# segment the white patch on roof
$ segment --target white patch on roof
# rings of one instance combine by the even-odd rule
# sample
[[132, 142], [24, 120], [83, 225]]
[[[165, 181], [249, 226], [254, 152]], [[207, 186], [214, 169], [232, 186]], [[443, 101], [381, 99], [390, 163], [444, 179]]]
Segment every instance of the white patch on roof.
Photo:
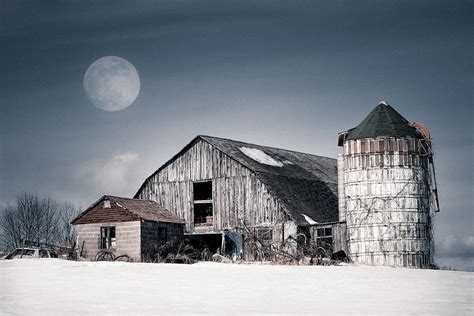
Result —
[[122, 208], [127, 209], [119, 203], [115, 201], [116, 205], [117, 205]]
[[319, 223], [315, 221], [310, 217], [304, 214], [301, 214], [310, 225], [315, 225]]
[[239, 150], [247, 156], [252, 159], [260, 163], [277, 167], [282, 167], [286, 164], [290, 164], [292, 163], [288, 161], [282, 162], [270, 156], [261, 150], [260, 149], [245, 147], [239, 147]]

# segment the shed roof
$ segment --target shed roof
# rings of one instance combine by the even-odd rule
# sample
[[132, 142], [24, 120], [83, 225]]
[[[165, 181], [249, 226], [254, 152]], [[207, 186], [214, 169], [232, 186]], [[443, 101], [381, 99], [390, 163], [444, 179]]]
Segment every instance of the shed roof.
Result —
[[165, 222], [174, 223], [185, 223], [185, 221], [164, 208], [154, 201], [150, 200], [135, 199], [106, 195], [105, 195], [97, 201], [78, 216], [70, 223], [75, 224], [79, 224], [81, 219], [102, 201], [107, 200], [113, 201], [117, 206], [127, 212], [129, 216], [128, 219], [132, 218], [138, 220]]
[[135, 196], [136, 198], [148, 180], [186, 151], [198, 141], [203, 140], [249, 169], [266, 185], [270, 193], [280, 202], [287, 213], [298, 225], [303, 226], [309, 225], [303, 215], [307, 215], [318, 223], [333, 222], [338, 221], [337, 177], [337, 164], [336, 159], [299, 152], [210, 136], [199, 135], [169, 161], [160, 168], [146, 180]]
[[386, 102], [383, 101], [378, 104], [358, 126], [349, 130], [348, 131], [345, 140], [353, 140], [367, 138], [375, 138], [380, 136], [395, 137], [404, 137], [409, 136], [417, 138], [423, 138], [417, 131], [415, 127], [411, 126], [409, 122]]

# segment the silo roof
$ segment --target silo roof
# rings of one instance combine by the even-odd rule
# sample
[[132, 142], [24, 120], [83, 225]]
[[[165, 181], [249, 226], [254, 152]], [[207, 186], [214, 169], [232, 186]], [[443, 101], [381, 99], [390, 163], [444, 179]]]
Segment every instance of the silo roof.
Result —
[[423, 138], [418, 132], [415, 127], [411, 126], [409, 122], [386, 102], [383, 101], [378, 104], [358, 126], [352, 129], [348, 130], [346, 140], [353, 140], [367, 138], [375, 138], [380, 136], [395, 137], [404, 137], [409, 136], [417, 138]]

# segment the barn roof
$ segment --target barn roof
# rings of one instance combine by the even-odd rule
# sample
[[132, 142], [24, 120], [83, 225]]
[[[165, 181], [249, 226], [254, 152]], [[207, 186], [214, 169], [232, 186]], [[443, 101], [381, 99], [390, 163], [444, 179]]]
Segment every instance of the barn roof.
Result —
[[421, 138], [422, 137], [417, 131], [415, 127], [411, 126], [409, 122], [386, 102], [384, 100], [378, 104], [358, 126], [349, 130], [345, 139], [346, 140], [353, 140], [367, 138], [375, 138], [379, 136], [398, 137], [404, 137], [409, 136], [417, 138]]
[[309, 154], [288, 150], [210, 136], [199, 135], [181, 151], [159, 169], [146, 180], [135, 196], [137, 196], [148, 180], [186, 151], [198, 141], [203, 140], [249, 169], [264, 183], [275, 198], [279, 200], [288, 215], [300, 226], [305, 226], [309, 224], [303, 215], [309, 216], [315, 221], [321, 223], [338, 221], [337, 178], [337, 164], [336, 159]]
[[[107, 195], [105, 195], [97, 201], [78, 216], [70, 223], [75, 224], [81, 224], [81, 219], [85, 216], [101, 202], [105, 200], [110, 200], [118, 207], [127, 214], [126, 219], [131, 220], [129, 219], [152, 221], [175, 223], [185, 223], [185, 221], [164, 208], [154, 201], [150, 200], [134, 199], [120, 197]], [[123, 220], [124, 216], [118, 216], [118, 221]], [[112, 215], [109, 221], [115, 221]], [[109, 211], [105, 207], [103, 211]], [[93, 223], [93, 219], [88, 221]], [[102, 220], [103, 216], [100, 217]]]

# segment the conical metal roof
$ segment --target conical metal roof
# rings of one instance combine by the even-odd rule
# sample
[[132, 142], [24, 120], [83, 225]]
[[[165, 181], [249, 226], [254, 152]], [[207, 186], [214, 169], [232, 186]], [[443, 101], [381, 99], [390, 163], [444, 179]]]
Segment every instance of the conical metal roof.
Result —
[[386, 102], [382, 100], [368, 115], [358, 126], [348, 131], [345, 140], [353, 140], [367, 138], [375, 138], [380, 136], [393, 137], [404, 137], [408, 136], [418, 138], [423, 138], [417, 131], [416, 128], [411, 126], [409, 122]]

